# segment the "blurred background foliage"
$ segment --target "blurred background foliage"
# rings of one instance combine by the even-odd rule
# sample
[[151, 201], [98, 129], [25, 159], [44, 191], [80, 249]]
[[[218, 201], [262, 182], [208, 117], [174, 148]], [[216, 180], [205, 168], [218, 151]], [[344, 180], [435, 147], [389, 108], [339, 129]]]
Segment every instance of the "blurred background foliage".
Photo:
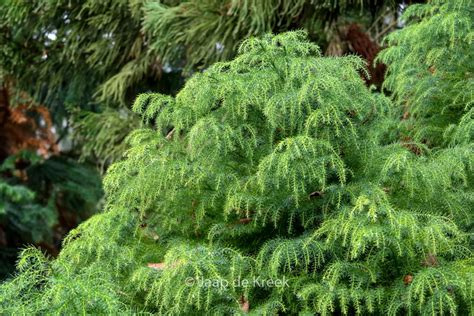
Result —
[[129, 108], [138, 93], [152, 91], [174, 95], [192, 73], [201, 71], [216, 61], [227, 60], [235, 56], [238, 46], [246, 37], [305, 28], [311, 40], [318, 44], [326, 55], [358, 54], [367, 61], [372, 78], [366, 78], [367, 84], [380, 89], [385, 69], [385, 65], [373, 63], [381, 47], [383, 36], [400, 27], [398, 18], [406, 5], [415, 1], [384, 0], [166, 0], [162, 1], [140, 0], [46, 0], [30, 1], [0, 0], [0, 278], [11, 273], [19, 249], [28, 244], [35, 244], [54, 256], [58, 253], [61, 240], [68, 231], [99, 209], [102, 193], [100, 176], [111, 163], [121, 158], [127, 147], [125, 140], [130, 131], [144, 124]]

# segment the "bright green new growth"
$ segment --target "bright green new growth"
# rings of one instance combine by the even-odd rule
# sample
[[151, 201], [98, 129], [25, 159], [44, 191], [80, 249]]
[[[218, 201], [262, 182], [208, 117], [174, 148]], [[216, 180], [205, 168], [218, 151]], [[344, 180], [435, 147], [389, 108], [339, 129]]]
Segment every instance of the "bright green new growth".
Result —
[[[35, 250], [27, 249], [19, 261], [19, 276], [0, 287], [0, 306], [6, 313], [110, 313], [140, 311], [165, 314], [242, 313], [242, 302], [249, 301], [251, 314], [295, 314], [299, 312], [330, 314], [466, 313], [471, 312], [471, 254], [457, 220], [466, 218], [470, 199], [462, 194], [472, 172], [472, 153], [459, 147], [456, 157], [448, 156], [442, 151], [418, 156], [392, 135], [398, 119], [393, 117], [390, 100], [368, 91], [359, 75], [364, 65], [358, 57], [327, 58], [321, 56], [317, 47], [307, 41], [303, 31], [246, 40], [233, 61], [218, 63], [192, 77], [176, 98], [157, 94], [144, 94], [137, 98], [133, 109], [156, 128], [136, 130], [129, 138], [131, 147], [124, 160], [111, 166], [105, 181], [107, 204], [105, 212], [92, 218], [70, 234], [58, 259], [49, 262]], [[269, 279], [287, 281], [282, 287], [260, 282]], [[147, 263], [163, 263], [160, 269], [148, 268]], [[246, 279], [251, 286], [242, 286]]]

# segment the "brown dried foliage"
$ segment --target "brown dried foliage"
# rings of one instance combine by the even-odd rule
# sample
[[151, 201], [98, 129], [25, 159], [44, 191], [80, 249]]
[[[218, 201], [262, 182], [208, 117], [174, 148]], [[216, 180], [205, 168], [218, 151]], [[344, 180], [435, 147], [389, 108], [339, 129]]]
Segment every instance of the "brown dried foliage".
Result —
[[49, 111], [43, 106], [39, 105], [34, 102], [23, 93], [21, 93], [22, 102], [13, 106], [10, 101], [11, 89], [8, 83], [4, 82], [0, 89], [0, 161], [4, 160], [5, 158], [22, 150], [32, 150], [45, 157], [58, 152], [58, 147], [56, 143], [56, 137], [52, 129], [53, 125]]

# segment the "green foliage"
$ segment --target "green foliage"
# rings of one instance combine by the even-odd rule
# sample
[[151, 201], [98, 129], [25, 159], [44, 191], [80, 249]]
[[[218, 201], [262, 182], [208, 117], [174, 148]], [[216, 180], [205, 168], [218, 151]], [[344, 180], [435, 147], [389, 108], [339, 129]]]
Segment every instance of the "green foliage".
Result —
[[[50, 205], [45, 206], [38, 204], [35, 200], [35, 192], [14, 179], [7, 182], [8, 179], [2, 178], [0, 184], [2, 211], [2, 221], [9, 229], [16, 230], [23, 235], [24, 240], [31, 243], [38, 243], [41, 241], [51, 239], [51, 233], [52, 227], [56, 222], [54, 206]], [[29, 152], [22, 152], [18, 155], [11, 156], [3, 162], [0, 168], [1, 172], [11, 172], [16, 169], [15, 162], [19, 159], [29, 160], [33, 163], [38, 163], [39, 157]]]
[[[14, 270], [8, 266], [15, 261], [16, 253], [8, 254], [12, 246], [22, 246], [26, 244], [36, 244], [49, 245], [52, 249], [64, 233], [56, 228], [63, 226], [66, 230], [68, 225], [75, 224], [92, 215], [102, 194], [100, 179], [97, 173], [89, 168], [78, 164], [64, 158], [54, 157], [45, 160], [30, 152], [20, 152], [19, 154], [10, 156], [0, 167], [2, 174], [0, 181], [0, 222], [3, 234], [3, 243], [0, 252], [5, 258], [1, 266], [2, 277], [6, 276]], [[20, 162], [24, 166], [21, 168], [17, 167]]]
[[[174, 94], [183, 84], [182, 70], [188, 75], [196, 70], [205, 68], [216, 61], [228, 60], [235, 56], [241, 42], [247, 37], [304, 28], [311, 34], [312, 40], [322, 45], [326, 45], [325, 27], [337, 22], [339, 17], [348, 18], [341, 24], [358, 21], [369, 25], [388, 8], [392, 9], [398, 1], [336, 0], [319, 1], [299, 0], [268, 0], [220, 1], [210, 0], [175, 1], [115, 0], [99, 1], [55, 0], [25, 1], [1, 0], [0, 5], [0, 30], [0, 65], [8, 77], [14, 79], [20, 91], [24, 91], [31, 95], [38, 103], [46, 105], [51, 111], [58, 130], [65, 134], [69, 133], [69, 126], [74, 127], [75, 146], [82, 159], [97, 160], [102, 169], [121, 157], [126, 148], [123, 138], [136, 126], [138, 118], [127, 109], [137, 94], [150, 90]], [[105, 127], [114, 124], [112, 133], [105, 133]], [[73, 120], [72, 124], [64, 125], [64, 118]]]
[[399, 1], [329, 0], [322, 1], [294, 0], [285, 1], [275, 0], [234, 0], [230, 1], [198, 0], [186, 1], [150, 1], [144, 5], [144, 18], [143, 27], [150, 38], [150, 50], [157, 53], [163, 61], [179, 67], [184, 67], [186, 73], [197, 68], [204, 68], [217, 61], [224, 61], [233, 58], [237, 52], [242, 40], [252, 36], [260, 36], [270, 32], [277, 33], [297, 29], [305, 29], [317, 43], [323, 44], [326, 40], [323, 30], [329, 24], [333, 23], [340, 16], [346, 17], [350, 20], [363, 20], [364, 16], [381, 14], [388, 7], [392, 7]]
[[[312, 33], [321, 35], [323, 24], [331, 22], [342, 14], [362, 16], [366, 12], [374, 15], [397, 1], [336, 0], [324, 1], [292, 0], [288, 1], [265, 0], [225, 1], [157, 1], [131, 0], [84, 1], [58, 0], [24, 1], [2, 0], [0, 7], [2, 33], [0, 39], [1, 46], [0, 62], [6, 73], [16, 78], [20, 89], [29, 92], [40, 103], [46, 104], [57, 115], [64, 115], [68, 106], [78, 106], [84, 109], [97, 111], [96, 106], [126, 104], [140, 91], [151, 89], [172, 90], [164, 77], [163, 68], [167, 62], [174, 65], [173, 72], [182, 67], [189, 70], [208, 66], [218, 60], [227, 60], [234, 56], [241, 41], [249, 36], [300, 28], [304, 28]], [[216, 45], [221, 45], [223, 49], [216, 49]]]
[[23, 186], [19, 185], [10, 185], [2, 181], [0, 184], [2, 209], [1, 208], [2, 222], [7, 222], [8, 228], [16, 230], [23, 234], [24, 239], [31, 242], [39, 242], [48, 238], [52, 228], [56, 221], [54, 210], [49, 207], [44, 207], [33, 202], [34, 196], [34, 192]]
[[382, 53], [381, 60], [389, 65], [385, 86], [394, 92], [397, 103], [403, 106], [406, 119], [402, 122], [406, 134], [418, 142], [423, 142], [432, 147], [452, 142], [472, 143], [474, 135], [472, 121], [474, 98], [473, 93], [474, 52], [472, 48], [474, 29], [474, 2], [470, 0], [451, 1], [443, 0], [435, 0], [427, 4], [410, 6], [401, 18], [409, 24], [402, 29], [389, 35], [386, 42], [391, 46]]
[[140, 122], [139, 118], [124, 109], [119, 111], [108, 108], [102, 112], [98, 113], [83, 111], [79, 111], [74, 119], [76, 123], [74, 126], [75, 140], [82, 144], [81, 155], [80, 162], [92, 158], [104, 173], [106, 167], [111, 163], [120, 159], [128, 148], [128, 144], [124, 141], [130, 132], [132, 130], [140, 126]]
[[[101, 84], [114, 85], [107, 80], [114, 81], [113, 76], [129, 63], [135, 63], [137, 69], [144, 57], [142, 39], [139, 35], [141, 15], [140, 11], [141, 1], [59, 1], [18, 2], [6, 0], [2, 5], [2, 27], [5, 31], [0, 38], [2, 46], [1, 65], [10, 74], [16, 76], [20, 88], [32, 94], [39, 103], [44, 103], [54, 110], [57, 115], [65, 112], [64, 104], [87, 106], [96, 90]], [[119, 101], [123, 99], [127, 88], [136, 83], [129, 75], [126, 86], [122, 85], [126, 82], [116, 85], [118, 90], [108, 91], [107, 97]], [[141, 66], [137, 73], [150, 70]]]
[[[51, 112], [56, 128], [61, 135], [70, 133], [69, 127], [73, 126], [77, 145], [76, 152], [82, 153], [83, 158], [98, 159], [102, 165], [120, 157], [124, 144], [120, 143], [114, 148], [136, 125], [138, 118], [126, 109], [138, 92], [160, 88], [166, 92], [167, 80], [155, 81], [162, 75], [158, 57], [147, 50], [146, 37], [141, 31], [142, 7], [144, 1], [139, 0], [99, 1], [18, 1], [5, 0], [0, 2], [0, 47], [0, 66], [8, 77], [14, 81], [18, 91], [25, 92], [32, 96], [37, 103], [45, 105]], [[109, 125], [120, 116], [120, 112], [129, 112], [122, 116], [119, 127], [123, 130], [106, 135], [98, 129]], [[64, 124], [65, 119], [73, 119], [72, 124]], [[84, 121], [75, 121], [85, 117]], [[84, 143], [84, 151], [80, 150]]]
[[[387, 98], [368, 90], [359, 75], [364, 63], [357, 57], [322, 58], [318, 47], [308, 41], [305, 32], [288, 32], [281, 35], [247, 39], [239, 48], [239, 54], [233, 61], [217, 63], [192, 77], [175, 97], [153, 94], [140, 94], [133, 107], [152, 128], [138, 129], [128, 137], [130, 147], [123, 160], [112, 165], [104, 181], [107, 199], [104, 212], [93, 217], [69, 234], [59, 257], [52, 261], [44, 259], [37, 251], [27, 250], [19, 261], [19, 275], [0, 286], [0, 307], [4, 313], [104, 313], [145, 312], [161, 314], [239, 314], [248, 303], [252, 314], [295, 314], [300, 313], [337, 314], [472, 314], [472, 256], [465, 229], [470, 226], [472, 203], [472, 151], [463, 146], [437, 150], [401, 141], [393, 130], [398, 124], [398, 112]], [[281, 287], [255, 280], [282, 280]], [[148, 267], [148, 263], [155, 263], [156, 269]]]

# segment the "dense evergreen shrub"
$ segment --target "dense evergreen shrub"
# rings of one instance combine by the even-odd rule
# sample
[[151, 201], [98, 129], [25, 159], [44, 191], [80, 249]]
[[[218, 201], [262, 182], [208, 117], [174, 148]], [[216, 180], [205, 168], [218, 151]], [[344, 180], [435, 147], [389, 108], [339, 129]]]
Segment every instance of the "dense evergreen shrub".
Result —
[[[310, 39], [325, 49], [328, 45], [336, 49], [327, 50], [339, 55], [348, 50], [345, 37], [348, 24], [358, 23], [365, 36], [374, 35], [375, 40], [393, 29], [396, 13], [396, 4], [402, 0], [333, 0], [325, 1], [303, 0], [255, 0], [221, 1], [209, 0], [185, 1], [169, 0], [159, 1], [137, 0], [42, 0], [30, 1], [0, 0], [0, 165], [7, 156], [16, 154], [24, 148], [26, 134], [34, 140], [45, 134], [54, 154], [68, 159], [52, 159], [31, 168], [27, 178], [44, 177], [39, 191], [34, 191], [28, 184], [26, 189], [35, 195], [34, 199], [23, 200], [12, 208], [10, 185], [17, 186], [29, 180], [23, 176], [26, 166], [21, 162], [21, 170], [0, 170], [0, 180], [10, 194], [0, 194], [0, 205], [8, 205], [0, 216], [0, 266], [1, 274], [8, 274], [10, 269], [3, 270], [2, 265], [12, 268], [19, 248], [31, 242], [49, 249], [49, 254], [56, 255], [62, 236], [82, 218], [97, 208], [90, 201], [96, 201], [99, 194], [95, 175], [81, 165], [72, 165], [74, 160], [97, 165], [103, 173], [113, 162], [121, 159], [128, 146], [124, 140], [131, 131], [141, 126], [139, 116], [129, 110], [138, 92], [150, 91], [173, 94], [183, 85], [184, 77], [217, 61], [228, 60], [234, 57], [242, 40], [251, 36], [302, 28], [308, 31]], [[75, 183], [76, 194], [61, 194], [53, 178], [58, 176], [62, 185], [64, 175], [69, 175], [68, 184]], [[47, 167], [55, 167], [51, 175], [45, 175]], [[31, 203], [39, 206], [33, 210], [29, 208]], [[17, 112], [22, 113], [20, 121]], [[22, 177], [13, 176], [20, 173]]]
[[[415, 152], [410, 144], [399, 140], [397, 110], [385, 96], [368, 91], [359, 75], [364, 66], [358, 57], [322, 58], [317, 47], [308, 42], [301, 31], [249, 39], [242, 44], [234, 61], [218, 63], [191, 78], [175, 98], [158, 94], [144, 94], [137, 98], [133, 109], [155, 127], [137, 130], [129, 137], [130, 147], [126, 159], [111, 166], [105, 181], [107, 204], [104, 212], [92, 218], [70, 234], [58, 259], [50, 261], [36, 250], [26, 248], [18, 264], [19, 275], [0, 287], [0, 307], [7, 313], [114, 313], [128, 311], [178, 314], [219, 313], [294, 314], [300, 312], [328, 314], [470, 313], [472, 297], [472, 259], [466, 234], [462, 230], [470, 215], [466, 197], [472, 174], [472, 151], [462, 146], [451, 151]], [[281, 280], [281, 287], [255, 280]]]

